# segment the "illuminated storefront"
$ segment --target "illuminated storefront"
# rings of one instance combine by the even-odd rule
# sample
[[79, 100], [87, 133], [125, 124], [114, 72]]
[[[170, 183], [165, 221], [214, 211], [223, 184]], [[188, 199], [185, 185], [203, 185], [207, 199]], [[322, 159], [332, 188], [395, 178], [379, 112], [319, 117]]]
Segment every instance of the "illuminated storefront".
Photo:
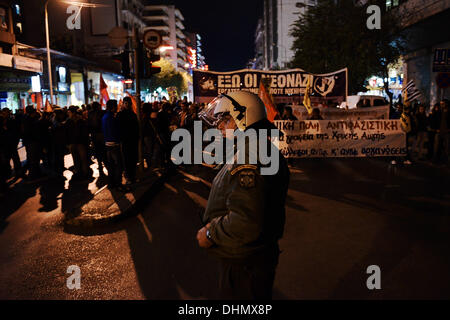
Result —
[[404, 78], [403, 67], [401, 63], [400, 63], [389, 69], [389, 78], [385, 79], [379, 77], [373, 76], [367, 80], [368, 84], [366, 87], [367, 91], [360, 94], [369, 95], [375, 95], [382, 96], [388, 99], [388, 97], [384, 89], [384, 83], [387, 79], [389, 86], [389, 90], [393, 95], [394, 102], [397, 102], [401, 93]]
[[85, 94], [83, 78], [83, 74], [78, 72], [71, 72], [70, 76], [71, 80], [70, 90], [71, 96], [71, 104], [77, 106], [84, 104], [85, 98]]
[[14, 112], [25, 107], [27, 105], [34, 104], [34, 97], [33, 92], [39, 92], [40, 88], [40, 77], [39, 75], [42, 71], [42, 65], [41, 61], [24, 57], [2, 54], [0, 66], [0, 108], [8, 108]]
[[124, 88], [123, 77], [115, 74], [109, 73], [102, 73], [94, 71], [88, 71], [88, 77], [87, 75], [88, 83], [88, 89], [89, 103], [92, 103], [94, 101], [100, 102], [100, 73], [108, 87], [107, 89], [108, 93], [110, 99], [114, 99], [120, 101], [127, 94], [124, 94]]

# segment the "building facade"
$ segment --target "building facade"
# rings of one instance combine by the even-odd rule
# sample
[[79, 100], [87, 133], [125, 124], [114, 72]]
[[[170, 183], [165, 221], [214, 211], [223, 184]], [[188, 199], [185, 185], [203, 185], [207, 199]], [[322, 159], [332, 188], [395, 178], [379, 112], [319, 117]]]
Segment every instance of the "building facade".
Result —
[[23, 7], [21, 1], [0, 1], [0, 108], [8, 108], [14, 111], [36, 101], [36, 99], [40, 99], [40, 77], [43, 72], [43, 65], [42, 61], [32, 56], [26, 56], [20, 51], [21, 47], [18, 43], [18, 40], [24, 31], [23, 18]]
[[[68, 2], [50, 1], [48, 5], [49, 38], [50, 42], [52, 66], [53, 89], [57, 104], [64, 106], [72, 104], [78, 105], [99, 100], [101, 75], [108, 86], [110, 98], [120, 99], [125, 95], [123, 79], [133, 75], [134, 57], [131, 53], [133, 46], [132, 40], [133, 30], [138, 29], [142, 35], [146, 25], [142, 18], [144, 7], [142, 0], [97, 0], [94, 5], [86, 6], [72, 5]], [[41, 86], [39, 92], [42, 96], [42, 101], [51, 100], [49, 96], [49, 81], [48, 77], [44, 5], [46, 0], [27, 1], [15, 0], [9, 0], [16, 33], [15, 41], [18, 53], [29, 58], [37, 58], [43, 66], [42, 71], [39, 76]], [[111, 30], [119, 26], [127, 31], [128, 37], [127, 43], [121, 47], [114, 47], [108, 35]], [[91, 3], [86, 0], [80, 0], [73, 3]], [[20, 12], [19, 16], [13, 12]], [[125, 65], [130, 70], [126, 71]]]
[[403, 65], [405, 81], [414, 80], [417, 88], [421, 91], [422, 96], [421, 102], [429, 103], [431, 106], [445, 98], [450, 99], [450, 90], [447, 83], [441, 79], [448, 77], [450, 70], [450, 34], [448, 30], [450, 18], [450, 0], [429, 0], [425, 1], [417, 0], [386, 0], [386, 4], [391, 11], [399, 17], [403, 32], [407, 40], [406, 53], [403, 58]]
[[188, 61], [190, 69], [208, 70], [208, 65], [206, 64], [206, 60], [203, 51], [201, 37], [198, 33], [185, 32], [186, 38], [186, 44], [188, 56]]
[[250, 68], [269, 70], [272, 69], [288, 69], [290, 61], [294, 58], [294, 52], [292, 49], [294, 38], [290, 35], [293, 24], [299, 19], [300, 15], [304, 14], [308, 8], [316, 4], [316, 0], [300, 0], [296, 1], [288, 0], [264, 0], [264, 7], [263, 16], [258, 22], [257, 28], [255, 32], [255, 56], [253, 60], [248, 63]]
[[166, 49], [161, 52], [161, 57], [170, 60], [176, 70], [180, 70], [189, 71], [188, 50], [187, 52], [185, 29], [183, 22], [184, 18], [181, 12], [173, 5], [150, 5], [145, 7], [143, 15], [143, 18], [147, 25], [146, 30], [150, 29], [159, 31], [162, 35], [163, 45]]

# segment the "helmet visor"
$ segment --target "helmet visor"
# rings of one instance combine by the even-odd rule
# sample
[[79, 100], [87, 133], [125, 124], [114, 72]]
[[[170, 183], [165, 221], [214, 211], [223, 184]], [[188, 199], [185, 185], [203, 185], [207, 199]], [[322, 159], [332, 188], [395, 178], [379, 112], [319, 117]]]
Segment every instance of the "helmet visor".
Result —
[[221, 121], [225, 119], [224, 117], [227, 113], [229, 116], [229, 111], [226, 105], [226, 101], [223, 101], [223, 96], [218, 96], [213, 100], [199, 113], [199, 117], [207, 127], [212, 128], [216, 128]]

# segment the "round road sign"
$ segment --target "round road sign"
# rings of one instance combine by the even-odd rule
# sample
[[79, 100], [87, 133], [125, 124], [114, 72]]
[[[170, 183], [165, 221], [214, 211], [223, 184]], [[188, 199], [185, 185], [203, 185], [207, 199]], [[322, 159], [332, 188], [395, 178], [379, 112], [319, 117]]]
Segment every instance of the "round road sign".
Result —
[[158, 31], [153, 30], [149, 30], [147, 31], [146, 31], [143, 38], [143, 42], [145, 46], [149, 49], [154, 49], [158, 48], [161, 44], [162, 42], [162, 38]]
[[111, 45], [114, 47], [118, 48], [124, 46], [128, 41], [128, 31], [121, 27], [115, 27], [109, 32], [108, 36], [110, 40]]

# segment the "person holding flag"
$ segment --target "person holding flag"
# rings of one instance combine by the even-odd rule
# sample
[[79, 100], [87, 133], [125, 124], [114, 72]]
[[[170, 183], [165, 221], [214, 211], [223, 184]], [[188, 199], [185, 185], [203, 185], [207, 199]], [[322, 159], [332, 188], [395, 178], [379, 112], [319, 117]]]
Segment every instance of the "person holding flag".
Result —
[[304, 97], [303, 101], [303, 105], [305, 106], [307, 110], [309, 115], [311, 115], [313, 110], [311, 105], [311, 101], [310, 96], [312, 92], [312, 80], [313, 76], [312, 75], [308, 75], [307, 87], [306, 88]]
[[53, 108], [48, 99], [47, 98], [45, 105], [44, 112], [51, 113], [53, 112]]
[[400, 117], [400, 120], [401, 126], [403, 130], [406, 134], [406, 140], [407, 154], [406, 158], [403, 163], [407, 165], [413, 164], [410, 160], [409, 149], [408, 145], [409, 143], [409, 139], [412, 131], [411, 110], [411, 103], [408, 98], [408, 93], [406, 89], [405, 88], [404, 95], [404, 104], [402, 113]]
[[267, 119], [271, 122], [273, 123], [275, 119], [278, 114], [278, 112], [273, 102], [273, 100], [266, 87], [264, 84], [263, 79], [260, 80], [259, 95], [260, 99], [262, 100], [266, 108], [267, 115]]
[[101, 73], [100, 76], [100, 95], [101, 97], [100, 102], [102, 106], [106, 105], [107, 101], [111, 100], [110, 99], [109, 97], [108, 90], [107, 92], [108, 87]]

